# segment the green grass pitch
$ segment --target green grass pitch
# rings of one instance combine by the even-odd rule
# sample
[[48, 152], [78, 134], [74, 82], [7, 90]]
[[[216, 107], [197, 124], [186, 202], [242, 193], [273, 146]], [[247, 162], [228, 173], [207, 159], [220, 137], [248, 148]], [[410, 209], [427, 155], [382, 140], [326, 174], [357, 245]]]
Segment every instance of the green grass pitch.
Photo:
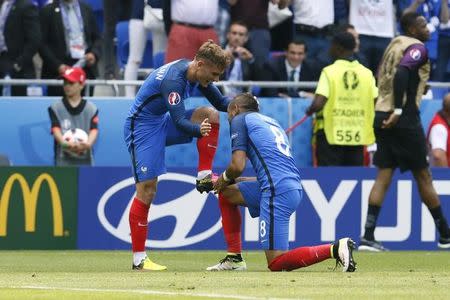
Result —
[[263, 252], [243, 252], [249, 269], [245, 272], [207, 272], [203, 270], [208, 266], [214, 264], [224, 256], [224, 252], [214, 251], [149, 251], [151, 258], [155, 261], [168, 266], [168, 271], [158, 272], [137, 272], [131, 270], [131, 253], [126, 251], [0, 251], [0, 299], [241, 299], [245, 300], [274, 298], [307, 299], [446, 299], [450, 299], [450, 251], [425, 252], [421, 251], [407, 252], [365, 253], [355, 252], [354, 257], [358, 264], [356, 273], [342, 273], [339, 268], [333, 272], [334, 260], [328, 260], [310, 267], [290, 272], [271, 273], [267, 269]]

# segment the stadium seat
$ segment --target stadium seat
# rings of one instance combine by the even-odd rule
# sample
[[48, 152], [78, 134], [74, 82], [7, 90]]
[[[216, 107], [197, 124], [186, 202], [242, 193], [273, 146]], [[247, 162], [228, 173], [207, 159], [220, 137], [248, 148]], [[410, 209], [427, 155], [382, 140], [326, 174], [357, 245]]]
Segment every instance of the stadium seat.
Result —
[[100, 32], [103, 32], [103, 0], [81, 0], [84, 2], [89, 5], [92, 9], [95, 17], [98, 28]]
[[157, 52], [153, 57], [153, 68], [156, 69], [160, 67], [164, 64], [165, 56], [165, 52]]
[[[129, 31], [128, 27], [129, 21], [123, 21], [116, 24], [116, 34], [117, 42], [116, 46], [117, 48], [116, 55], [117, 59], [117, 63], [120, 69], [124, 69], [128, 59], [129, 53]], [[151, 34], [152, 33], [148, 32], [146, 46], [144, 53], [143, 61], [142, 62], [140, 68], [153, 68], [152, 41]]]

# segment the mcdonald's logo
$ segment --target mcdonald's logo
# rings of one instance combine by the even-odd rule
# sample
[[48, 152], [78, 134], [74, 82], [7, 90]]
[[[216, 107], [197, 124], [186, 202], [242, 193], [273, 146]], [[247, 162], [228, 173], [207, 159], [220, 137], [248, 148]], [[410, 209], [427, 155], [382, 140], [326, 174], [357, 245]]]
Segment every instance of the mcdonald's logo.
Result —
[[17, 180], [21, 188], [23, 197], [25, 214], [25, 232], [35, 232], [36, 224], [36, 211], [39, 193], [44, 180], [47, 184], [50, 191], [53, 213], [53, 236], [63, 236], [63, 214], [60, 196], [57, 185], [52, 177], [47, 173], [43, 173], [39, 175], [32, 185], [31, 188], [22, 174], [14, 173], [9, 177], [4, 186], [0, 199], [0, 237], [7, 235], [7, 228], [8, 210], [11, 192], [14, 184]]

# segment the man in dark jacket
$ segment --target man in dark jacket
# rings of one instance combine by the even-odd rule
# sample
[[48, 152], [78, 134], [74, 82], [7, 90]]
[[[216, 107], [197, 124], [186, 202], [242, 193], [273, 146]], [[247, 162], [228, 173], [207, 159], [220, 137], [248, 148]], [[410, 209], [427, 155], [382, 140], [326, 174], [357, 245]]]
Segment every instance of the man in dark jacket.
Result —
[[[30, 0], [18, 0], [14, 1], [8, 0], [4, 0], [1, 5], [0, 22], [0, 79], [8, 75], [12, 78], [35, 78], [35, 70], [32, 62], [32, 58], [38, 50], [39, 44], [41, 40], [41, 33], [39, 23], [38, 9], [34, 6]], [[12, 86], [12, 96], [19, 96], [26, 95], [26, 90], [25, 86]], [[2, 92], [4, 87], [0, 87]]]
[[[94, 79], [97, 74], [97, 63], [101, 52], [101, 39], [93, 13], [91, 8], [86, 4], [77, 0], [55, 0], [54, 2], [44, 7], [41, 11], [41, 27], [43, 40], [40, 51], [43, 61], [42, 77], [54, 79], [59, 78], [64, 71], [71, 66], [75, 65], [83, 68], [89, 79]], [[62, 91], [61, 87], [49, 87], [48, 92], [48, 96], [58, 96], [62, 95]]]
[[[317, 81], [319, 77], [319, 73], [310, 62], [306, 60], [307, 47], [304, 41], [300, 40], [292, 40], [289, 44], [285, 55], [282, 55], [271, 59], [264, 67], [264, 79], [270, 81], [290, 81], [294, 82], [305, 81]], [[271, 97], [307, 97], [308, 93], [314, 91], [310, 89], [300, 88], [284, 88], [267, 88], [262, 90], [262, 96]]]
[[[221, 79], [227, 81], [242, 81], [257, 80], [257, 70], [253, 53], [244, 47], [248, 39], [248, 28], [246, 24], [240, 21], [233, 21], [231, 24], [227, 33], [227, 44], [225, 48], [226, 52], [232, 58], [230, 66], [225, 71]], [[223, 90], [224, 94], [228, 96], [233, 97], [243, 92], [243, 87], [232, 87], [225, 86]]]

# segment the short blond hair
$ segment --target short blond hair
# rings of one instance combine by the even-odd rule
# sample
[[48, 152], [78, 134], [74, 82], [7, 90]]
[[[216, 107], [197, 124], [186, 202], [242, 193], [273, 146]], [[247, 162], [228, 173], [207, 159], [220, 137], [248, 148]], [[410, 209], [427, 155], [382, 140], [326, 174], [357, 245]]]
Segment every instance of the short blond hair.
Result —
[[230, 58], [222, 48], [213, 41], [214, 40], [209, 39], [208, 41], [202, 44], [195, 55], [195, 59], [198, 60], [205, 59], [222, 69], [226, 69], [231, 62]]

